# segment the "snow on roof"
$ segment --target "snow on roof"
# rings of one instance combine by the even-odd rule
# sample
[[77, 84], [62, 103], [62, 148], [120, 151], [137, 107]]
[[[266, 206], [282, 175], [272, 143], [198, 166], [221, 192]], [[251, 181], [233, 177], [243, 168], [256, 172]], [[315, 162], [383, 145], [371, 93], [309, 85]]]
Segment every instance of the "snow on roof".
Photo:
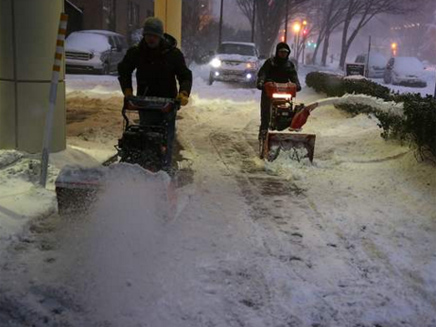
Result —
[[73, 3], [71, 3], [73, 2], [69, 0], [65, 0], [68, 4], [72, 6], [74, 9], [83, 14], [83, 11]]
[[82, 30], [77, 32], [82, 33], [90, 33], [103, 35], [116, 36], [123, 36], [122, 34], [116, 33], [112, 31], [104, 30]]
[[424, 71], [424, 66], [420, 60], [418, 58], [414, 57], [395, 57], [394, 68], [395, 72], [396, 72], [401, 75], [421, 75]]
[[66, 47], [67, 51], [105, 51], [110, 49], [110, 45], [107, 36], [97, 33], [91, 33], [73, 32], [67, 37], [66, 42]]
[[255, 47], [255, 43], [247, 42], [241, 42], [229, 41], [225, 41], [220, 44], [228, 44], [243, 45]]

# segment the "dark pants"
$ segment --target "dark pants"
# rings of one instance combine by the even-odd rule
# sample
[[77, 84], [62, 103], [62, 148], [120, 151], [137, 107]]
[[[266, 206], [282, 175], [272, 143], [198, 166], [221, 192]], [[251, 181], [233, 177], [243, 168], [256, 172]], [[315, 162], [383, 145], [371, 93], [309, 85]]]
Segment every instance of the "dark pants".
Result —
[[152, 125], [156, 126], [165, 124], [167, 127], [167, 150], [166, 155], [164, 159], [163, 170], [170, 171], [172, 163], [172, 154], [175, 136], [176, 124], [176, 112], [166, 113], [167, 114], [161, 113], [151, 114], [147, 113], [147, 114], [140, 112], [140, 125]]
[[268, 130], [269, 125], [270, 121], [270, 111], [271, 101], [267, 96], [265, 92], [262, 92], [260, 108], [261, 118], [260, 131], [264, 131]]

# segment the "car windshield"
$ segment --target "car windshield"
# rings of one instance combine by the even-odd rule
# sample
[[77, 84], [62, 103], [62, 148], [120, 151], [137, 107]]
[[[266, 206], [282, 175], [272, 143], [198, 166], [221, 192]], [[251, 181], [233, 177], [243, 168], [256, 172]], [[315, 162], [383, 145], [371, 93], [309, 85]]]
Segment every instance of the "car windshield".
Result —
[[232, 44], [228, 43], [230, 44], [222, 44], [219, 49], [218, 52], [220, 54], [234, 54], [248, 56], [255, 56], [255, 49], [253, 46], [240, 44]]
[[369, 61], [370, 66], [376, 67], [379, 68], [383, 68], [385, 67], [387, 62], [387, 58], [381, 54], [377, 53], [373, 53], [375, 54], [370, 55], [370, 63]]
[[66, 40], [66, 46], [67, 50], [74, 50], [93, 51], [97, 51], [102, 52], [110, 49], [110, 45], [106, 36], [92, 33], [82, 33], [79, 32], [75, 33], [71, 33]]

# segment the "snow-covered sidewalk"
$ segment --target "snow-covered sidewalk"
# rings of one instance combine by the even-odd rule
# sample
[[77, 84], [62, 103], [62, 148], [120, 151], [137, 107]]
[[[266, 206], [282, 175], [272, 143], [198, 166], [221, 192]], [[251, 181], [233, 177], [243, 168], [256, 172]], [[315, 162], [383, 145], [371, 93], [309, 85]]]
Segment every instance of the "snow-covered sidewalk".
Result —
[[[283, 154], [274, 163], [266, 164], [257, 158], [258, 104], [260, 93], [256, 90], [217, 83], [211, 88], [199, 77], [196, 81], [191, 104], [181, 110], [178, 122], [178, 138], [183, 147], [181, 167], [192, 172], [192, 181], [178, 190], [179, 201], [183, 202], [184, 209], [176, 220], [167, 220], [161, 212], [166, 203], [154, 193], [157, 185], [128, 173], [114, 178], [91, 215], [70, 220], [61, 220], [55, 216], [39, 224], [32, 244], [19, 243], [0, 259], [0, 317], [12, 327], [46, 322], [46, 326], [145, 326], [162, 327], [247, 326], [254, 327], [275, 326], [335, 326], [436, 327], [435, 233], [436, 205], [436, 170], [433, 164], [416, 162], [412, 150], [397, 143], [383, 141], [376, 121], [362, 115], [352, 118], [331, 106], [314, 110], [305, 131], [317, 133], [315, 164], [293, 162]], [[69, 101], [76, 109], [101, 110], [108, 120], [105, 125], [112, 127], [116, 119], [114, 101], [120, 101], [108, 77], [107, 82], [89, 80], [80, 88], [81, 77], [74, 77], [75, 84], [69, 91]], [[105, 149], [118, 135], [104, 132], [93, 134], [88, 144], [100, 144]], [[77, 130], [96, 122], [90, 117], [75, 126], [74, 142], [83, 144], [87, 142]], [[298, 99], [308, 103], [319, 99], [319, 95], [306, 88]]]

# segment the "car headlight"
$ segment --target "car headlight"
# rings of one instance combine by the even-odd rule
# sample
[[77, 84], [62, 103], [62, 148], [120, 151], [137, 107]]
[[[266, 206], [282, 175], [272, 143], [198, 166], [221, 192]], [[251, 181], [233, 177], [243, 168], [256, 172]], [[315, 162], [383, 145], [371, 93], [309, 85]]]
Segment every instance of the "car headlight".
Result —
[[222, 64], [221, 60], [217, 58], [216, 58], [212, 60], [210, 64], [211, 66], [215, 68], [219, 68]]
[[246, 64], [246, 68], [249, 69], [257, 68], [256, 67], [256, 63], [254, 62], [249, 62]]

